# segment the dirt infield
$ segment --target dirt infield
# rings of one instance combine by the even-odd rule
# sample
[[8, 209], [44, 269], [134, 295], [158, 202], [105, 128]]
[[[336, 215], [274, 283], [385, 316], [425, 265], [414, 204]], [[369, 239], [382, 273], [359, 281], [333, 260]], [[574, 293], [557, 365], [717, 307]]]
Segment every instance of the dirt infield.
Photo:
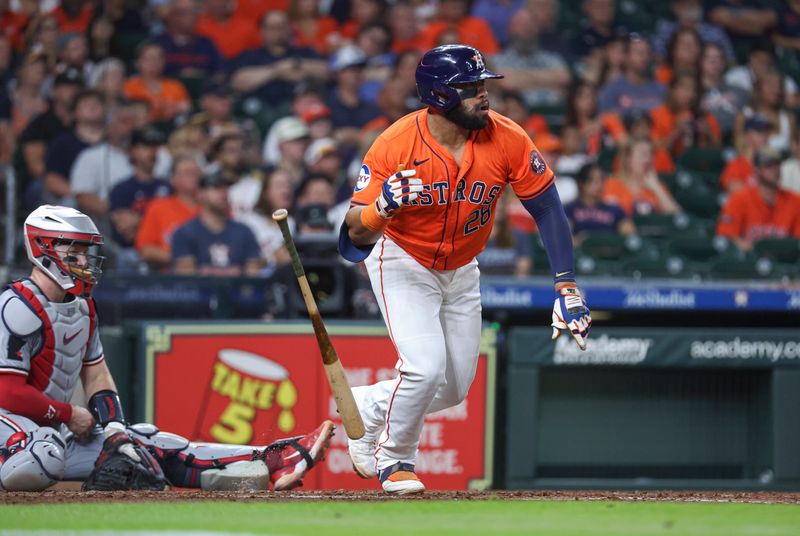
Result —
[[43, 504], [109, 502], [186, 502], [213, 501], [252, 502], [266, 501], [279, 502], [306, 501], [340, 501], [447, 500], [465, 501], [498, 500], [531, 500], [590, 501], [611, 500], [620, 501], [715, 502], [777, 504], [800, 504], [800, 493], [772, 492], [620, 491], [429, 491], [421, 495], [400, 497], [388, 495], [379, 491], [352, 491], [340, 490], [273, 492], [207, 492], [191, 490], [156, 492], [85, 492], [70, 490], [50, 490], [43, 492], [0, 492], [0, 504]]

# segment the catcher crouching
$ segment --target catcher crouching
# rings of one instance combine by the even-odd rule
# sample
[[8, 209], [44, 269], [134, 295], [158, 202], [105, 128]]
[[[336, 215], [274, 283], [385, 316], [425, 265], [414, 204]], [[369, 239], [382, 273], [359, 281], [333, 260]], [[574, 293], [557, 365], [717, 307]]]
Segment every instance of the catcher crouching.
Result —
[[[127, 426], [114, 382], [106, 363], [98, 331], [98, 319], [91, 291], [100, 274], [102, 259], [96, 252], [104, 240], [91, 219], [73, 208], [45, 205], [33, 210], [24, 223], [24, 239], [28, 257], [34, 267], [29, 278], [13, 282], [0, 296], [0, 491], [41, 491], [60, 480], [82, 480], [84, 490], [162, 490], [169, 486], [222, 490], [291, 489], [301, 485], [304, 475], [323, 458], [334, 431], [333, 423], [327, 420], [307, 435], [282, 440], [261, 447], [193, 442], [145, 423]], [[88, 409], [68, 403], [79, 380], [89, 397]]]

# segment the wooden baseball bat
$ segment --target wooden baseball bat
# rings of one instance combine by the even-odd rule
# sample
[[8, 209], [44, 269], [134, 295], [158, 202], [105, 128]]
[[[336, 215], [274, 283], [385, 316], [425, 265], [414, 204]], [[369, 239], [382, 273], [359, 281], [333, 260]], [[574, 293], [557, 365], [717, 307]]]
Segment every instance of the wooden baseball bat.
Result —
[[296, 277], [315, 332], [325, 371], [348, 437], [352, 439], [359, 439], [365, 434], [365, 428], [341, 363], [330, 339], [313, 296], [287, 222], [288, 213], [286, 209], [277, 209], [272, 215], [273, 220], [277, 222], [280, 228], [287, 248], [289, 252]]

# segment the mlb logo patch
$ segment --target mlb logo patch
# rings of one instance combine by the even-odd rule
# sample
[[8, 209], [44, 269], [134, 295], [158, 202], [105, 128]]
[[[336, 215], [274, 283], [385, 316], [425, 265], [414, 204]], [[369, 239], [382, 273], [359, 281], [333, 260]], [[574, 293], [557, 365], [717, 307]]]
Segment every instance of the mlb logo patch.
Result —
[[545, 162], [543, 158], [538, 151], [533, 150], [530, 155], [530, 165], [531, 169], [535, 174], [539, 175], [543, 174], [546, 170], [546, 166]]
[[369, 184], [371, 176], [370, 168], [366, 164], [362, 164], [357, 182], [355, 186], [355, 191], [357, 192], [362, 190]]

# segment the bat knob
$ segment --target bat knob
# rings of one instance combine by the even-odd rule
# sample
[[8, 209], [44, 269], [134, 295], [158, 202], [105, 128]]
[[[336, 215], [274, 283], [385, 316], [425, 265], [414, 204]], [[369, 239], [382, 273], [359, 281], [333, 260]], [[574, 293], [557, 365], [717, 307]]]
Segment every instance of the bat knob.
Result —
[[288, 212], [286, 209], [282, 208], [274, 211], [272, 215], [272, 219], [275, 221], [279, 221], [284, 220], [288, 217]]

